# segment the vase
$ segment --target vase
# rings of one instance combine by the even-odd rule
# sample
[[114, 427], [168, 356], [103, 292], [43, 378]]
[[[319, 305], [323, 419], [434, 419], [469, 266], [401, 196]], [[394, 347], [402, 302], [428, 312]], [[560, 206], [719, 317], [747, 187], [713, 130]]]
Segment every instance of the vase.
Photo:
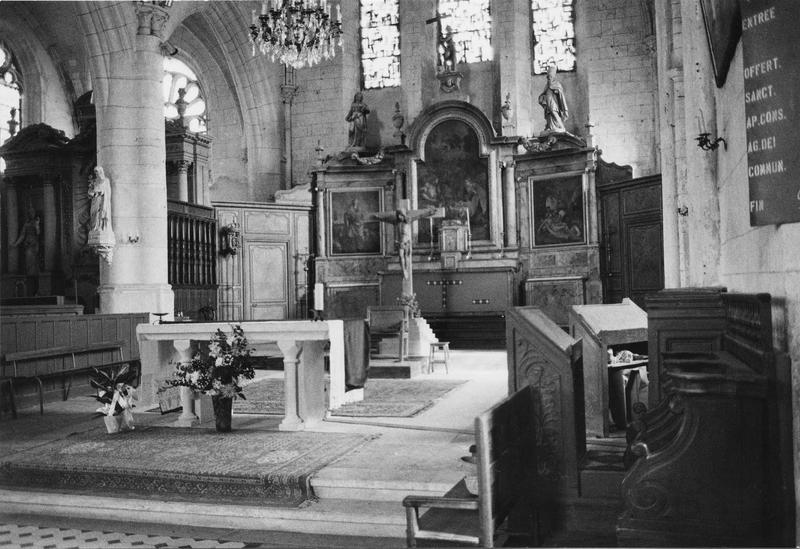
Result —
[[212, 396], [212, 402], [214, 413], [216, 429], [219, 432], [230, 432], [232, 429], [231, 425], [232, 419], [232, 406], [233, 400], [231, 397], [217, 396]]
[[109, 434], [116, 433], [120, 431], [121, 423], [121, 416], [117, 415], [107, 416], [109, 415], [103, 415], [105, 425]]

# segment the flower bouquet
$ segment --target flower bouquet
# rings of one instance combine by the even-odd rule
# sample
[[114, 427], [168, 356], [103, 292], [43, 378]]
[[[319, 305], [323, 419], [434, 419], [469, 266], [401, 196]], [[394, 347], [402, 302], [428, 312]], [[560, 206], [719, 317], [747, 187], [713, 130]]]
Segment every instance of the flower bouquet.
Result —
[[136, 390], [131, 384], [135, 382], [137, 375], [136, 371], [130, 369], [130, 364], [125, 364], [118, 368], [112, 369], [108, 372], [95, 367], [89, 377], [90, 386], [97, 390], [92, 396], [103, 405], [96, 409], [96, 413], [103, 417], [109, 433], [115, 433], [124, 430], [134, 430], [134, 423], [132, 409], [135, 405], [133, 401], [139, 399]]
[[[230, 430], [230, 419], [232, 400], [236, 398], [244, 398], [241, 383], [243, 379], [253, 379], [255, 373], [247, 340], [241, 325], [231, 325], [232, 332], [230, 336], [219, 329], [212, 336], [208, 343], [202, 347], [189, 361], [178, 363], [171, 376], [164, 381], [164, 387], [188, 387], [197, 392], [211, 396], [217, 421], [217, 429], [223, 431]], [[224, 425], [219, 425], [221, 419]], [[227, 429], [224, 424], [227, 419]]]

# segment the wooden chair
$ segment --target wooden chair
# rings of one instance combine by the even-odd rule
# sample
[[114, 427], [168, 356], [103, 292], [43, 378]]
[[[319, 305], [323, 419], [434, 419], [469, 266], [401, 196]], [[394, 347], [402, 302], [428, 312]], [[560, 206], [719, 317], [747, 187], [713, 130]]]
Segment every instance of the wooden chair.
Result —
[[371, 306], [367, 308], [367, 320], [369, 327], [371, 338], [398, 338], [398, 360], [403, 361], [408, 353], [408, 313], [406, 308], [402, 306]]
[[[416, 547], [417, 540], [431, 540], [484, 547], [495, 547], [495, 533], [510, 515], [520, 517], [524, 531], [520, 533], [532, 542], [536, 540], [535, 510], [532, 505], [533, 479], [536, 472], [536, 448], [532, 388], [526, 386], [475, 418], [477, 472], [479, 488], [477, 498], [467, 492], [464, 480], [459, 481], [448, 493], [441, 497], [409, 495], [403, 500], [407, 521], [407, 547]], [[420, 518], [420, 508], [431, 508]]]

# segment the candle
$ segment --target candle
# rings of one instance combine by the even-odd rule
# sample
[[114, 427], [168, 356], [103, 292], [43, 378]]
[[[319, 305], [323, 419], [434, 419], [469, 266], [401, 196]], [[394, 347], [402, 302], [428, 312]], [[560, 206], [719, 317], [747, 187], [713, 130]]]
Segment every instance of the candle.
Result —
[[255, 25], [257, 21], [256, 16], [256, 12], [255, 10], [251, 10], [251, 21], [252, 25]]
[[341, 22], [341, 4], [337, 4], [337, 21]]
[[261, 14], [264, 15], [267, 13], [267, 4], [266, 0], [262, 1], [262, 5]]
[[324, 283], [315, 283], [314, 292], [314, 309], [320, 311], [324, 309]]

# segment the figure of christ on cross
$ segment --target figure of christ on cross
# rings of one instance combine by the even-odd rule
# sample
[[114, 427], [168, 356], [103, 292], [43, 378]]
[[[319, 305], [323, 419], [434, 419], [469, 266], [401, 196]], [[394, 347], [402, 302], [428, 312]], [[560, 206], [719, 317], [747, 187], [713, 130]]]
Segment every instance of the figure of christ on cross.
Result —
[[413, 260], [412, 253], [412, 224], [415, 219], [430, 217], [444, 217], [444, 208], [430, 207], [425, 209], [411, 210], [409, 200], [405, 199], [400, 201], [397, 209], [392, 212], [384, 212], [373, 214], [374, 219], [395, 225], [397, 233], [397, 245], [401, 268], [403, 273], [403, 281], [402, 292], [403, 296], [413, 296], [412, 264]]

